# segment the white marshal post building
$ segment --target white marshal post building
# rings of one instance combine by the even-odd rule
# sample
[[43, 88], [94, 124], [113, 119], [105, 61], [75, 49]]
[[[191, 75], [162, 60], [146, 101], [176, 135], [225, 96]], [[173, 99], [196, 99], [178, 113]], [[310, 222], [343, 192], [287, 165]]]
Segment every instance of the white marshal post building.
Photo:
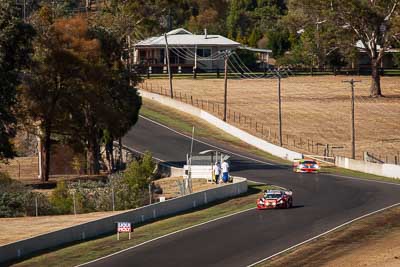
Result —
[[[203, 35], [194, 34], [182, 28], [170, 31], [166, 34], [172, 72], [176, 73], [183, 72], [191, 72], [195, 69], [201, 72], [216, 72], [224, 70], [224, 60], [220, 52], [227, 50], [232, 51], [240, 48], [241, 44], [220, 35], [214, 35], [208, 34], [206, 29]], [[137, 43], [133, 46], [134, 52], [133, 64], [145, 66], [150, 73], [167, 73], [166, 45], [165, 36], [161, 36], [148, 38]], [[263, 50], [264, 54], [272, 52], [269, 50]]]

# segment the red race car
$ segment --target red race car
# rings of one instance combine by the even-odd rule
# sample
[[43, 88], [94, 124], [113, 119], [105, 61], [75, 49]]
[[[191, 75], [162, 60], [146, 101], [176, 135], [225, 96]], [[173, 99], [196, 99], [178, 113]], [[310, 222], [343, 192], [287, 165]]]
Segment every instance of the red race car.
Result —
[[259, 198], [257, 201], [257, 209], [262, 210], [260, 209], [279, 208], [291, 208], [293, 205], [293, 192], [290, 190], [266, 190], [264, 193], [263, 197]]
[[294, 160], [293, 166], [293, 170], [294, 172], [309, 173], [317, 173], [320, 171], [320, 167], [318, 163], [314, 160], [306, 159], [297, 159], [299, 160]]

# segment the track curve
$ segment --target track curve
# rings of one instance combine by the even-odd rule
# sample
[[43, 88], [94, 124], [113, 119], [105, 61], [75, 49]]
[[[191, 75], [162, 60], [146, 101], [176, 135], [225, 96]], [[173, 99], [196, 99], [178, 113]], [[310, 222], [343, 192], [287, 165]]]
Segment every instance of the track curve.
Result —
[[[285, 167], [264, 160], [245, 152], [236, 150], [226, 145], [212, 144], [236, 154], [232, 158], [232, 174], [250, 179], [259, 182], [275, 184], [284, 187], [293, 189], [295, 208], [287, 210], [271, 210], [263, 211], [251, 210], [163, 238], [103, 259], [89, 263], [88, 266], [246, 266], [329, 230], [351, 220], [366, 214], [400, 202], [400, 185], [325, 174], [296, 174]], [[163, 126], [141, 117], [138, 123], [123, 139], [124, 145], [142, 151], [151, 150], [154, 156], [177, 166], [182, 165], [190, 148], [190, 139]], [[194, 145], [194, 153], [211, 148], [210, 145], [196, 141]]]

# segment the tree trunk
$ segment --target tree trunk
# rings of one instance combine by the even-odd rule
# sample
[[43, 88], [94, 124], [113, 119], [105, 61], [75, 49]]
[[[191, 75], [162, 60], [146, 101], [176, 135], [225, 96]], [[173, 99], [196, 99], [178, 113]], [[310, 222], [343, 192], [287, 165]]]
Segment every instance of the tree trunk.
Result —
[[113, 138], [112, 138], [105, 144], [106, 152], [106, 158], [108, 162], [108, 168], [110, 173], [112, 173], [114, 170], [114, 156], [113, 149], [114, 151], [113, 142]]
[[371, 62], [372, 77], [370, 91], [370, 96], [373, 97], [378, 97], [382, 96], [381, 90], [380, 77], [379, 66], [380, 68], [380, 61], [382, 60], [372, 59]]
[[49, 180], [50, 170], [50, 165], [51, 155], [50, 157], [51, 149], [51, 130], [50, 132], [51, 126], [49, 125], [45, 127], [44, 136], [45, 134], [44, 139], [42, 142], [43, 143], [42, 148], [42, 178], [41, 176], [42, 181], [47, 181]]
[[98, 143], [97, 136], [93, 133], [91, 137], [88, 141], [87, 150], [88, 170], [89, 175], [97, 175], [100, 173], [99, 158], [99, 147]]

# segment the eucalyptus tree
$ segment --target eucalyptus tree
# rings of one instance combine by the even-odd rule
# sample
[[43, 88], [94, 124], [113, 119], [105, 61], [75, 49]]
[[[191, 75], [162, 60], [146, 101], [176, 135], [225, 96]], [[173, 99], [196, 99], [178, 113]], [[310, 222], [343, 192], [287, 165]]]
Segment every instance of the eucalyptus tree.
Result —
[[17, 122], [15, 117], [16, 89], [20, 81], [22, 71], [29, 63], [32, 50], [31, 41], [34, 35], [32, 27], [24, 23], [20, 17], [20, 9], [16, 6], [16, 2], [12, 0], [1, 0], [0, 3], [0, 160], [7, 158], [13, 157], [15, 154], [11, 140], [15, 136], [16, 132]]
[[309, 24], [313, 24], [318, 25], [323, 23], [335, 28], [337, 33], [336, 37], [338, 42], [345, 36], [351, 35], [352, 42], [347, 42], [349, 46], [355, 47], [357, 42], [363, 44], [359, 48], [366, 53], [370, 60], [372, 73], [371, 76], [370, 96], [375, 97], [382, 96], [379, 67], [381, 67], [382, 61], [385, 54], [394, 44], [399, 42], [400, 38], [400, 0], [332, 0], [328, 1], [322, 0], [292, 0], [289, 4], [289, 14], [292, 13], [292, 17], [299, 15], [304, 15]]

